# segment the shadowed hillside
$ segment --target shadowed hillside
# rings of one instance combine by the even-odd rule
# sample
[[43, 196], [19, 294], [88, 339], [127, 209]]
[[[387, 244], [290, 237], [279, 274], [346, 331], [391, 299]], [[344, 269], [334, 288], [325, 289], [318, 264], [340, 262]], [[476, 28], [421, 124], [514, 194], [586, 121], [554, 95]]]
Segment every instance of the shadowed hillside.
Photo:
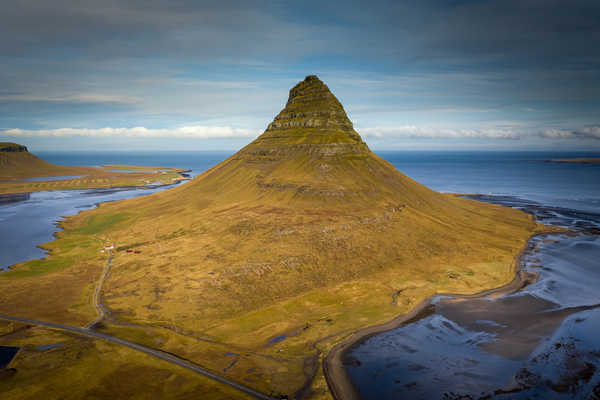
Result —
[[[92, 305], [81, 306], [81, 297], [91, 293], [90, 275], [101, 273], [104, 261], [97, 251], [81, 248], [73, 243], [110, 242], [117, 247], [112, 271], [103, 288], [103, 306], [112, 311], [101, 329], [116, 335], [122, 335], [180, 355], [262, 391], [327, 398], [327, 387], [320, 371], [320, 358], [333, 344], [359, 328], [385, 321], [410, 309], [433, 292], [473, 293], [509, 282], [514, 274], [514, 258], [529, 236], [539, 228], [526, 213], [437, 193], [410, 179], [371, 151], [352, 126], [340, 102], [316, 76], [309, 76], [292, 88], [286, 105], [262, 135], [228, 159], [184, 185], [151, 196], [113, 203], [68, 219], [59, 240], [50, 244], [53, 275], [45, 275], [43, 284], [33, 278], [0, 279], [0, 285], [19, 281], [38, 296], [38, 300], [16, 295], [0, 297], [2, 307], [38, 317], [84, 324], [96, 318]], [[71, 283], [61, 296], [53, 294], [51, 283], [67, 277]], [[44, 265], [35, 265], [36, 274], [44, 274]], [[22, 275], [34, 267], [24, 264]]]

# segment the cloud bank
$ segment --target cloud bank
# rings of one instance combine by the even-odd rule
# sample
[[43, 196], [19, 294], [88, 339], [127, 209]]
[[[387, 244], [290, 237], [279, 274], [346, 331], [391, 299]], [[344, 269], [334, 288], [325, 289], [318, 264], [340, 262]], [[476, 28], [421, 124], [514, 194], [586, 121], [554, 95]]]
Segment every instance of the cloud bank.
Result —
[[550, 129], [542, 131], [539, 135], [545, 138], [558, 139], [596, 139], [600, 140], [600, 126], [593, 126], [591, 127], [585, 127], [581, 129], [577, 130], [557, 129]]
[[76, 128], [65, 128], [42, 130], [33, 130], [11, 129], [0, 132], [1, 135], [15, 138], [24, 137], [71, 137], [75, 136], [86, 137], [94, 137], [98, 138], [105, 137], [151, 138], [176, 138], [199, 139], [226, 138], [252, 138], [258, 136], [261, 132], [254, 130], [235, 128], [228, 126], [211, 126], [193, 125], [191, 126], [185, 126], [172, 129], [151, 129], [143, 127], [123, 128], [116, 128], [108, 127], [96, 129]]
[[[513, 128], [475, 128], [469, 129], [408, 125], [389, 127], [369, 127], [357, 129], [363, 137], [378, 139], [480, 139], [503, 140], [518, 140], [525, 137], [539, 137], [547, 139], [595, 139], [600, 140], [600, 126], [591, 126], [578, 129], [547, 129], [539, 131]], [[64, 128], [40, 130], [8, 129], [0, 132], [0, 136], [4, 136], [16, 138], [35, 137], [90, 137], [101, 138], [112, 137], [145, 138], [224, 139], [241, 138], [254, 138], [261, 134], [262, 130], [256, 130], [223, 126], [190, 125], [169, 129], [152, 129], [144, 127], [122, 128], [105, 127], [97, 129], [75, 128]]]
[[382, 138], [400, 138], [413, 139], [417, 138], [434, 139], [519, 139], [523, 134], [510, 128], [467, 129], [444, 128], [409, 125], [394, 127], [384, 127], [366, 128], [359, 130], [365, 137]]

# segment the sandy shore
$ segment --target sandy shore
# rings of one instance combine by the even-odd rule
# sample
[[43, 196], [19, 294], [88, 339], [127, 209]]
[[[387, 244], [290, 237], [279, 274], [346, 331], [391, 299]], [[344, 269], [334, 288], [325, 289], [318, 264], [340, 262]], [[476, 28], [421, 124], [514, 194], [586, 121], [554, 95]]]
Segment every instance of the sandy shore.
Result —
[[400, 315], [388, 322], [359, 330], [355, 332], [348, 338], [334, 346], [323, 360], [323, 370], [331, 395], [337, 400], [360, 400], [359, 394], [348, 375], [343, 363], [346, 354], [356, 346], [373, 336], [383, 332], [395, 329], [413, 319], [418, 319], [423, 314], [430, 312], [428, 309], [435, 298], [439, 296], [446, 296], [454, 298], [471, 299], [489, 296], [500, 296], [515, 292], [537, 281], [538, 274], [521, 270], [521, 256], [532, 247], [531, 241], [534, 237], [548, 234], [540, 233], [531, 236], [521, 251], [515, 256], [514, 265], [515, 276], [511, 282], [499, 287], [482, 291], [471, 295], [444, 293], [434, 294], [424, 299], [408, 313]]

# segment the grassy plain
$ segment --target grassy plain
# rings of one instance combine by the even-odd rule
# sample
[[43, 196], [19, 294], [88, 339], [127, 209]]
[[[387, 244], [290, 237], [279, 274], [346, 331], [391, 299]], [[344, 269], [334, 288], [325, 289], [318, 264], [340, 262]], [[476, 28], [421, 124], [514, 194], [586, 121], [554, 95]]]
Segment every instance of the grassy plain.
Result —
[[[408, 178], [372, 152], [353, 129], [338, 101], [318, 79], [308, 78], [291, 90], [289, 102], [264, 134], [232, 157], [186, 184], [161, 193], [104, 205], [64, 220], [58, 240], [48, 245], [52, 255], [43, 264], [62, 259], [57, 267], [25, 263], [0, 276], [0, 311], [26, 317], [84, 325], [95, 317], [90, 295], [106, 261], [98, 250], [106, 243], [114, 243], [117, 248], [111, 273], [103, 288], [102, 304], [112, 311], [102, 330], [180, 355], [223, 375], [267, 392], [294, 394], [315, 398], [330, 398], [319, 361], [334, 344], [361, 328], [384, 322], [411, 309], [423, 299], [436, 292], [473, 293], [508, 283], [514, 276], [514, 258], [530, 236], [545, 229], [521, 211], [437, 193]], [[55, 294], [57, 286], [65, 293]]]
[[127, 348], [102, 341], [35, 327], [0, 320], [0, 346], [14, 346], [22, 348], [4, 372], [0, 371], [0, 397], [4, 399], [177, 399], [205, 399], [209, 400], [242, 399], [248, 398], [226, 386], [216, 383], [183, 368], [175, 367], [170, 364]]

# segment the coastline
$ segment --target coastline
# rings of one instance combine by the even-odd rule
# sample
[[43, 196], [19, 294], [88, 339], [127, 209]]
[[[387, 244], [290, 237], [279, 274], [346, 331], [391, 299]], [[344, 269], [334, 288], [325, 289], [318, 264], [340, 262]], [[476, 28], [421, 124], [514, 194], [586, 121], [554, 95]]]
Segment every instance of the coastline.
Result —
[[349, 377], [345, 367], [343, 361], [348, 352], [358, 345], [371, 337], [384, 332], [395, 329], [427, 312], [434, 299], [441, 296], [454, 298], [471, 299], [484, 297], [492, 295], [499, 296], [516, 292], [537, 281], [538, 274], [522, 270], [521, 265], [521, 260], [523, 256], [532, 246], [531, 240], [536, 237], [546, 235], [552, 232], [532, 233], [521, 250], [515, 255], [513, 268], [515, 275], [511, 281], [501, 286], [471, 294], [436, 293], [425, 298], [407, 313], [399, 315], [388, 322], [364, 328], [354, 332], [351, 336], [336, 345], [327, 353], [322, 362], [323, 371], [330, 393], [335, 400], [361, 400], [359, 393]]
[[556, 163], [566, 163], [587, 164], [596, 164], [600, 163], [600, 158], [589, 157], [587, 158], [567, 158], [553, 159], [545, 160], [545, 162]]
[[[17, 179], [0, 179], [0, 204], [6, 198], [10, 199], [10, 196], [21, 196], [43, 191], [74, 190], [130, 188], [139, 188], [172, 185], [190, 180], [189, 169], [165, 167], [147, 167], [129, 166], [137, 170], [123, 170], [124, 172], [116, 172], [123, 166], [111, 165], [104, 165], [100, 167], [64, 167], [73, 169], [67, 171], [71, 176], [48, 176], [44, 173], [31, 174]], [[53, 178], [71, 178], [69, 179], [51, 179]], [[161, 174], [156, 171], [163, 171]]]
[[[75, 190], [79, 190], [91, 192], [96, 191], [110, 192], [111, 193], [130, 190], [145, 189], [149, 190], [154, 189], [174, 187], [184, 183], [191, 179], [186, 177], [172, 183], [168, 183], [152, 185], [137, 185], [106, 187], [98, 187], [82, 189], [61, 189], [47, 190], [44, 192]], [[38, 192], [26, 192], [22, 193], [0, 193], [0, 206], [2, 206], [29, 200], [32, 193], [40, 193]], [[51, 251], [43, 245], [48, 243], [47, 241], [34, 246], [45, 251], [44, 255], [39, 257], [21, 261], [10, 265], [0, 266], [0, 276], [5, 273], [14, 271], [13, 267], [21, 263], [36, 260], [40, 260], [45, 259], [51, 255]], [[52, 234], [51, 242], [58, 239], [57, 234], [65, 229], [63, 223], [68, 218], [88, 210], [79, 210], [76, 214], [64, 216], [59, 216], [57, 221], [53, 224], [56, 228]], [[89, 210], [98, 208], [102, 204], [121, 200], [113, 200], [96, 201]], [[184, 172], [179, 175], [186, 175]]]

